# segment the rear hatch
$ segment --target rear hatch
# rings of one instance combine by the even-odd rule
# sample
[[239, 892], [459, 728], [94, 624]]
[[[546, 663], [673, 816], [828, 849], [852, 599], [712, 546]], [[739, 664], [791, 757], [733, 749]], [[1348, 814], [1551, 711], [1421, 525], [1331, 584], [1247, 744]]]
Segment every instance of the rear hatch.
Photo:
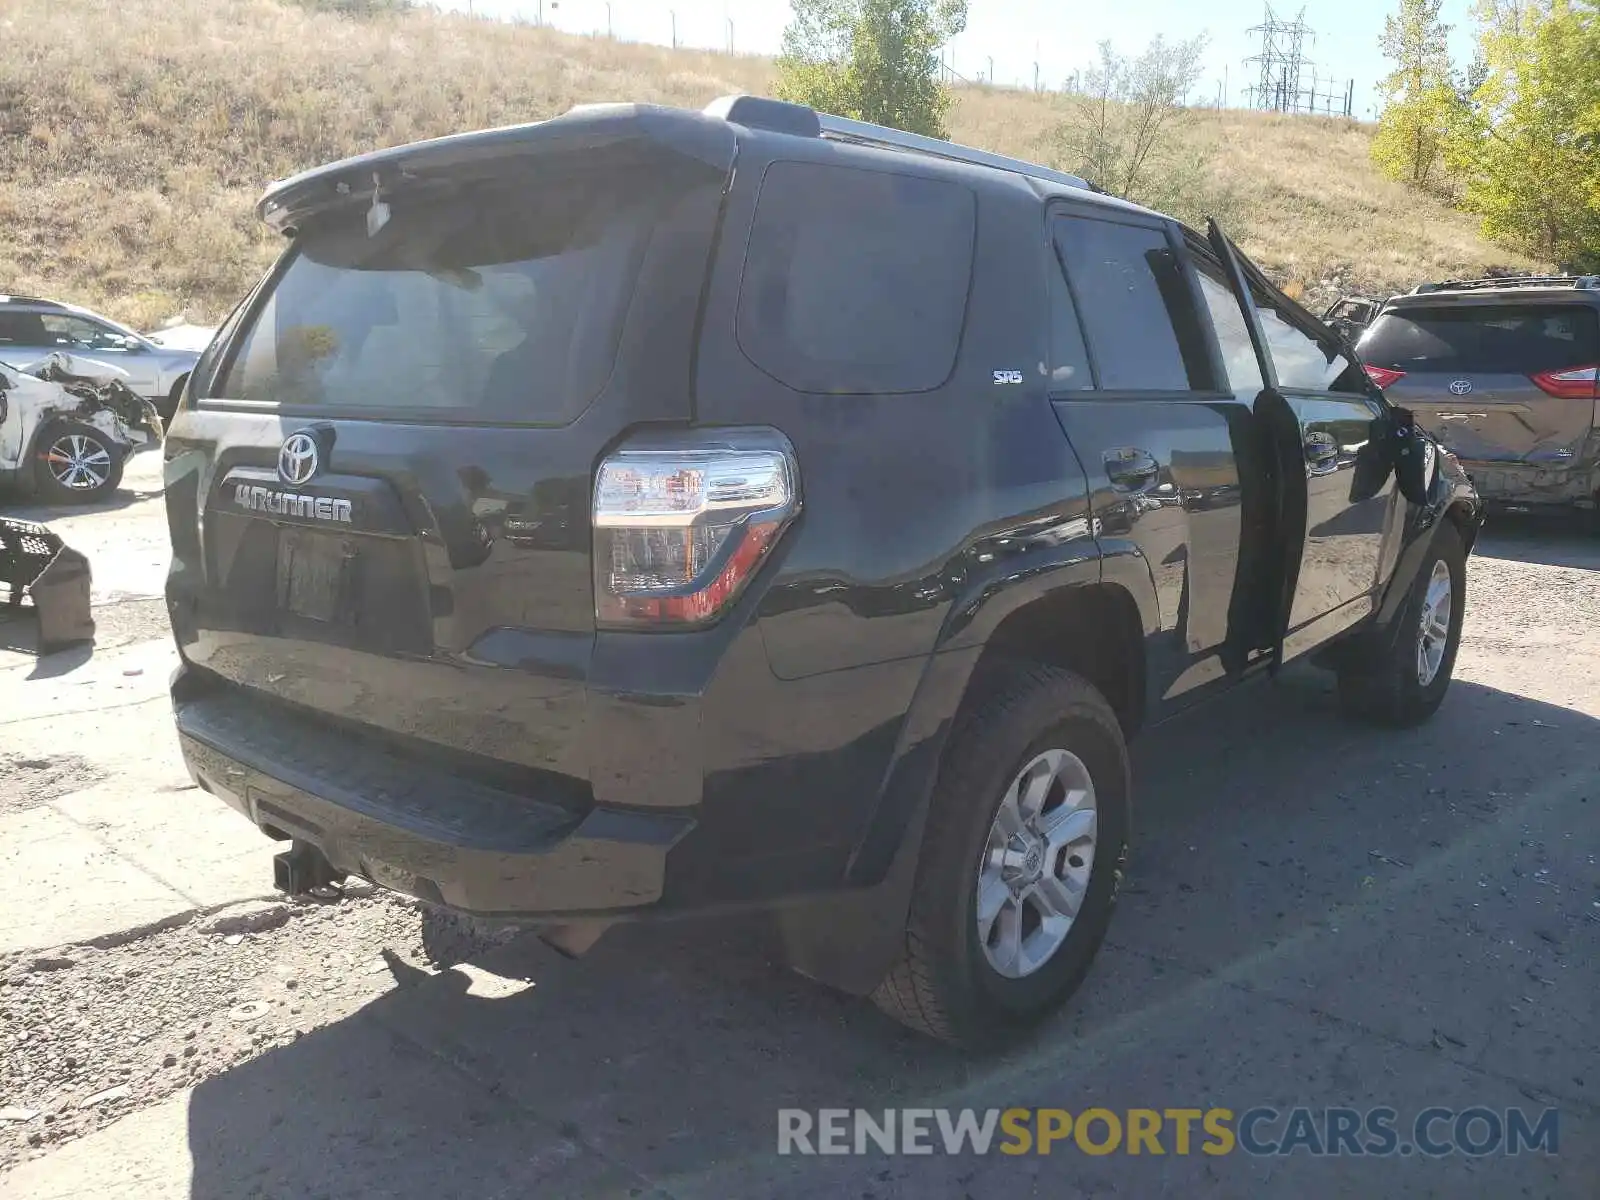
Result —
[[1507, 468], [1530, 468], [1559, 475], [1580, 462], [1595, 419], [1596, 368], [1600, 363], [1600, 320], [1593, 305], [1582, 301], [1530, 297], [1508, 302], [1488, 297], [1389, 308], [1377, 318], [1358, 344], [1362, 359], [1394, 403], [1412, 410], [1420, 423], [1465, 461]]
[[293, 238], [283, 260], [208, 351], [167, 443], [167, 502], [175, 552], [168, 597], [180, 648], [200, 679], [228, 685], [266, 708], [423, 750], [582, 777], [584, 685], [594, 633], [589, 494], [596, 460], [630, 428], [687, 421], [696, 312], [736, 141], [727, 123], [654, 109], [615, 105], [541, 124], [405, 147], [306, 174], [268, 193], [261, 211]]

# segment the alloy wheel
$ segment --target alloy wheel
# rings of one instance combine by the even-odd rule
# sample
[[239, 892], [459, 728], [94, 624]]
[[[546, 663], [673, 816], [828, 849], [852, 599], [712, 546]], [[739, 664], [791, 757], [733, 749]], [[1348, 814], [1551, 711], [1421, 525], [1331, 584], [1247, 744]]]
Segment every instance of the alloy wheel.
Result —
[[1440, 671], [1449, 641], [1453, 602], [1450, 566], [1442, 559], [1436, 562], [1428, 582], [1419, 617], [1417, 648], [1417, 677], [1419, 684], [1425, 688], [1432, 684]]
[[49, 470], [58, 484], [71, 491], [93, 491], [104, 487], [109, 480], [113, 461], [110, 452], [104, 444], [86, 434], [70, 433], [57, 438], [47, 448], [45, 456]]
[[1084, 762], [1068, 750], [1052, 748], [1032, 758], [1008, 786], [992, 824], [977, 874], [976, 920], [979, 943], [990, 966], [1005, 978], [1024, 978], [1041, 969], [1064, 945], [1085, 897], [1093, 867], [1097, 828], [1097, 814], [1094, 783]]

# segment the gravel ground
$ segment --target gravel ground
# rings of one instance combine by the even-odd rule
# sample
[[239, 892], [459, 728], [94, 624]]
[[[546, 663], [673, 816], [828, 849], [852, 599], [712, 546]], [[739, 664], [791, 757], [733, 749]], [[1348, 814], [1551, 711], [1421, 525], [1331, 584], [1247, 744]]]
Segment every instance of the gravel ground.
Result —
[[[434, 917], [412, 902], [357, 883], [340, 902], [246, 902], [117, 947], [70, 946], [0, 959], [0, 1170], [93, 1130], [346, 1016], [394, 986], [435, 974], [445, 963], [432, 961]], [[498, 939], [487, 933], [479, 941], [450, 921], [452, 959]]]
[[86, 789], [105, 778], [105, 772], [82, 756], [70, 753], [55, 753], [47, 756], [6, 752], [0, 754], [0, 812], [14, 812], [36, 807], [58, 797]]

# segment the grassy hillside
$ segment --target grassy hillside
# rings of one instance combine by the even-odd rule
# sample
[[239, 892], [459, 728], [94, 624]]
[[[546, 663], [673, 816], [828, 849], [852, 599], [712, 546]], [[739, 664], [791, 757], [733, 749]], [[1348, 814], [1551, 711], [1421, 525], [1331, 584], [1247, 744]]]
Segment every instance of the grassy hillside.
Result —
[[[769, 92], [772, 69], [767, 59], [648, 47], [424, 13], [367, 21], [344, 19], [269, 0], [7, 0], [0, 12], [0, 291], [37, 292], [93, 305], [145, 325], [183, 313], [193, 320], [215, 319], [237, 298], [275, 253], [276, 243], [255, 224], [249, 208], [270, 180], [346, 154], [457, 130], [543, 118], [585, 101], [629, 99], [697, 106], [724, 92]], [[1189, 135], [1216, 147], [1215, 185], [1240, 243], [1268, 269], [1320, 299], [1335, 286], [1391, 289], [1430, 277], [1524, 262], [1479, 240], [1469, 219], [1380, 179], [1368, 163], [1368, 129], [1351, 122], [1227, 112], [1199, 114]], [[1047, 132], [1059, 117], [1050, 97], [1001, 89], [961, 89], [951, 126], [955, 139], [1030, 158], [1046, 154]]]

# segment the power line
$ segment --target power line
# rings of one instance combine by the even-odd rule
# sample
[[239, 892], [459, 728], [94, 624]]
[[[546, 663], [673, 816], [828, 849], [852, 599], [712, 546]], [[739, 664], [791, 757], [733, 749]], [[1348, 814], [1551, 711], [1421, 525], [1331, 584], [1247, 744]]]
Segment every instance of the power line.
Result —
[[[1316, 32], [1307, 25], [1303, 6], [1292, 20], [1281, 19], [1268, 3], [1263, 22], [1247, 31], [1261, 38], [1261, 52], [1246, 59], [1245, 65], [1258, 67], [1257, 81], [1245, 89], [1247, 103], [1254, 108], [1287, 113], [1314, 113], [1351, 115], [1354, 87], [1352, 79], [1335, 90], [1332, 80], [1323, 81], [1328, 90], [1320, 90], [1316, 70], [1306, 57], [1307, 44], [1315, 42]], [[1313, 70], [1309, 89], [1302, 85], [1302, 75], [1308, 66]]]

